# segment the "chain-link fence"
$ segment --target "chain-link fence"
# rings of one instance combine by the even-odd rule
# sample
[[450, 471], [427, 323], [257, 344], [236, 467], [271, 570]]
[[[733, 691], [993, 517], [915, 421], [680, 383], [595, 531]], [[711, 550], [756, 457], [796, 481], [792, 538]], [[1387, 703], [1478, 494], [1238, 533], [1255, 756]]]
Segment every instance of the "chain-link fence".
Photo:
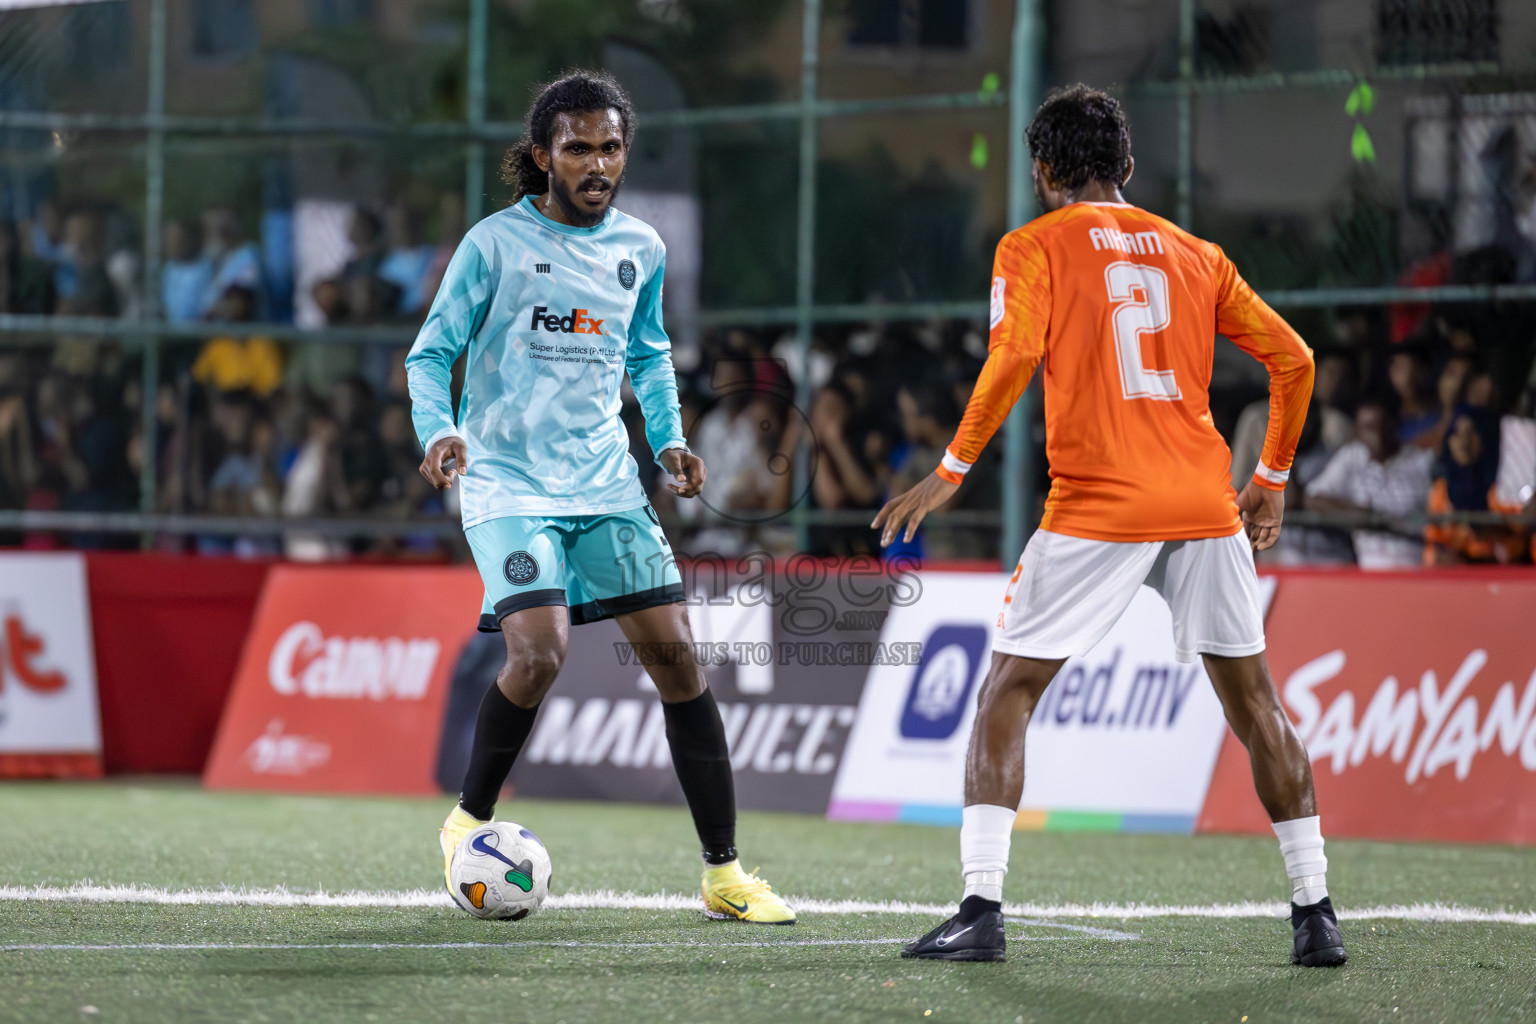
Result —
[[[873, 551], [872, 508], [931, 469], [986, 354], [985, 288], [996, 239], [1034, 213], [1021, 129], [1047, 83], [1083, 80], [1120, 94], [1131, 112], [1137, 167], [1126, 197], [1217, 241], [1320, 353], [1320, 394], [1297, 478], [1311, 481], [1353, 437], [1356, 407], [1384, 398], [1423, 487], [1389, 508], [1352, 479], [1332, 504], [1295, 493], [1296, 561], [1352, 558], [1351, 529], [1365, 524], [1419, 550], [1426, 521], [1453, 520], [1444, 558], [1512, 557], [1536, 469], [1529, 386], [1536, 285], [1536, 12], [1511, 0], [1317, 0], [1304, 4], [1017, 0], [593, 0], [589, 3], [377, 0], [113, 0], [0, 10], [0, 258], [0, 526], [10, 542], [135, 544], [319, 558], [360, 552], [441, 557], [458, 541], [452, 506], [419, 482], [401, 361], [463, 227], [508, 201], [498, 166], [535, 84], [574, 64], [608, 67], [635, 95], [641, 128], [618, 205], [654, 224], [669, 246], [666, 307], [690, 435], [713, 468], [706, 504], [659, 505], [684, 549], [732, 551], [752, 545], [843, 554]], [[1012, 563], [1047, 487], [1038, 402], [1023, 401], [952, 509], [929, 523], [917, 554]], [[1241, 464], [1262, 421], [1263, 369], [1222, 345], [1213, 373], [1213, 414]], [[637, 463], [651, 464], [635, 428]]]

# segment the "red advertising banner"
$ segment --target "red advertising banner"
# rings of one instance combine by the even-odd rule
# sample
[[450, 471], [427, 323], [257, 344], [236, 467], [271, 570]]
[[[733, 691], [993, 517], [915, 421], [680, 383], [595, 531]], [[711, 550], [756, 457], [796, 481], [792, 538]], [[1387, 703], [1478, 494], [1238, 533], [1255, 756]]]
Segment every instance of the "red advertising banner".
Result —
[[483, 592], [479, 577], [469, 568], [378, 567], [276, 567], [267, 578], [204, 778], [210, 788], [344, 792], [437, 793], [434, 774], [450, 672], [474, 629]]
[[[1310, 753], [1323, 827], [1328, 835], [1386, 839], [1536, 843], [1536, 576], [1497, 573], [1493, 575], [1288, 575], [1282, 580], [1267, 622], [1270, 665], [1285, 705]], [[1269, 823], [1254, 793], [1246, 751], [1229, 731], [1196, 830], [1269, 833]]]
[[107, 774], [202, 773], [271, 564], [234, 559], [133, 552], [88, 552], [86, 560], [101, 709], [103, 762]]

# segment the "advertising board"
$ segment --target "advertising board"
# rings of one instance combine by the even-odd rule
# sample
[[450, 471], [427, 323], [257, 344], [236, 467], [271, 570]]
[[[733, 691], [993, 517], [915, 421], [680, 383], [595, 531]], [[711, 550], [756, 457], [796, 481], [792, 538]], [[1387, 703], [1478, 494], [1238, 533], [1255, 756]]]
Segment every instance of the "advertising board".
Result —
[[269, 573], [204, 776], [208, 787], [337, 792], [436, 793], [434, 768], [450, 669], [472, 633], [483, 591], [474, 572], [455, 568], [401, 567], [279, 567]]
[[92, 630], [89, 612], [85, 559], [75, 552], [7, 552], [0, 555], [0, 777], [89, 777], [101, 775], [101, 734]]
[[[1531, 624], [1536, 602], [1536, 581], [1529, 577], [1347, 574], [1298, 575], [1284, 579], [1268, 623], [1271, 668], [1283, 701], [1310, 753], [1319, 809], [1326, 834], [1383, 839], [1536, 843], [1536, 633]], [[1245, 750], [1230, 734], [1225, 740], [1198, 828], [1202, 831], [1269, 833], [1269, 823], [1254, 794]]]
[[[1089, 654], [1068, 660], [1042, 698], [1027, 730], [1025, 787], [1018, 821], [1022, 828], [1086, 828], [1189, 832], [1198, 815], [1225, 727], [1223, 712], [1201, 664], [1176, 661], [1169, 609], [1154, 590], [1143, 586], [1113, 630]], [[922, 653], [917, 666], [875, 666], [870, 673], [828, 813], [837, 818], [958, 824], [963, 803], [964, 760], [979, 687], [988, 669], [996, 617], [1008, 577], [999, 573], [920, 573], [921, 598], [891, 611], [883, 638], [917, 641]]]
[[[898, 569], [888, 572], [873, 559], [851, 567], [830, 565], [826, 559], [801, 559], [772, 572], [749, 564], [685, 566], [693, 652], [720, 707], [735, 773], [737, 801], [740, 808], [824, 813], [870, 665], [887, 660], [915, 663], [916, 645], [880, 642], [880, 631], [895, 598], [900, 601], [909, 585]], [[681, 803], [683, 797], [672, 770], [661, 701], [642, 664], [651, 652], [630, 645], [612, 620], [573, 628], [566, 662], [510, 779], [517, 792], [531, 796]], [[473, 641], [463, 654], [450, 699], [437, 778], [444, 789], [455, 789], [465, 765], [479, 699], [502, 656], [502, 638], [490, 635]]]

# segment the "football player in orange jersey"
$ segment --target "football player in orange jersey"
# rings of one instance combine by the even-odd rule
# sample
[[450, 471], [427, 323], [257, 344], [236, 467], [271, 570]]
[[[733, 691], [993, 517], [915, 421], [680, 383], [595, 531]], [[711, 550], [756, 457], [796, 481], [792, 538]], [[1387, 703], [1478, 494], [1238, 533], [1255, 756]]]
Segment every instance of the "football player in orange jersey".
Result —
[[[967, 754], [961, 848], [965, 887], [958, 914], [904, 948], [903, 957], [1002, 961], [1005, 951], [1001, 898], [1011, 835], [1023, 786], [1025, 729], [1036, 703], [1067, 658], [1087, 653], [1113, 626], [1145, 581], [1170, 604], [1178, 659], [1202, 658], [1230, 725], [1249, 750], [1258, 795], [1273, 823], [1292, 884], [1293, 963], [1334, 967], [1346, 959], [1325, 880], [1326, 863], [1308, 756], [1283, 709], [1265, 660], [1261, 601], [1252, 552], [1273, 546], [1281, 528], [1284, 488], [1312, 390], [1313, 357], [1301, 338], [1249, 288], [1220, 249], [1125, 201], [1120, 190], [1133, 171], [1127, 121], [1116, 99], [1080, 84], [1049, 95], [1027, 129], [1035, 189], [1044, 213], [999, 242], [992, 285], [990, 352], [954, 440], [933, 475], [886, 504], [873, 520], [887, 545], [902, 533], [909, 541], [926, 514], [947, 501], [1038, 368], [1042, 368], [1051, 486], [1040, 528], [1029, 542], [1006, 589]], [[1230, 452], [1211, 421], [1208, 391], [1217, 332], [1266, 364], [1271, 380], [1270, 424], [1260, 464], [1240, 495], [1230, 486]]]

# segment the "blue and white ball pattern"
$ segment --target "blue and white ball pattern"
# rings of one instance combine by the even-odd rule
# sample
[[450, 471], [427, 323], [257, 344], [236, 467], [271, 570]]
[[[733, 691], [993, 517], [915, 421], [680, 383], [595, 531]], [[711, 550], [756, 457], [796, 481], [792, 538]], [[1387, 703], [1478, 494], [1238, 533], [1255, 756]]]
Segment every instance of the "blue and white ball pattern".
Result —
[[533, 832], [515, 823], [497, 821], [478, 827], [466, 836], [455, 851], [450, 868], [450, 892], [456, 904], [471, 915], [485, 919], [520, 920], [536, 913], [548, 894], [552, 866], [547, 849]]

